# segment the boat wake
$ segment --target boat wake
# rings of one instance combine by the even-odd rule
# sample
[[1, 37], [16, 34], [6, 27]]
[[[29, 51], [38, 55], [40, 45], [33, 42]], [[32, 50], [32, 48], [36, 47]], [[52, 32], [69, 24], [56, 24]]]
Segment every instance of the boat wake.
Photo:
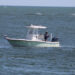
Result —
[[62, 50], [75, 50], [75, 46], [68, 45], [64, 45], [60, 47]]
[[65, 48], [75, 48], [75, 46], [67, 45], [63, 45], [60, 47]]

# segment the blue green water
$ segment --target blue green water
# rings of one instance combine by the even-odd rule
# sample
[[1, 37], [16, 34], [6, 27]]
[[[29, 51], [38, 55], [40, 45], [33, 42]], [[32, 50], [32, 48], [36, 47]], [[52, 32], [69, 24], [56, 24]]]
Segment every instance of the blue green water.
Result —
[[[2, 7], [1, 5], [0, 10], [0, 75], [75, 75], [75, 8], [67, 8], [49, 7]], [[34, 47], [30, 48], [26, 47], [20, 48], [16, 47], [12, 47], [8, 42], [3, 36], [4, 35], [8, 35], [9, 37], [20, 38], [25, 38], [26, 33], [27, 31], [24, 26], [27, 25], [31, 25], [29, 24], [43, 25], [48, 27], [48, 29], [46, 30], [41, 31], [41, 33], [45, 34], [43, 33], [46, 31], [50, 32], [48, 33], [53, 33], [53, 37], [54, 35], [58, 37], [60, 42], [61, 46], [60, 48], [36, 48]]]

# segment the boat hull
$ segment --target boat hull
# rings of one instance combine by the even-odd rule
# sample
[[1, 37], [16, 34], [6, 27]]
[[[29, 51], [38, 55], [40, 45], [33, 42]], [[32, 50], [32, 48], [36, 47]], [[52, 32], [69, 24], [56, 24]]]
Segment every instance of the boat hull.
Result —
[[14, 39], [6, 38], [11, 45], [17, 47], [60, 47], [59, 42], [54, 42], [42, 41], [34, 41], [23, 39]]

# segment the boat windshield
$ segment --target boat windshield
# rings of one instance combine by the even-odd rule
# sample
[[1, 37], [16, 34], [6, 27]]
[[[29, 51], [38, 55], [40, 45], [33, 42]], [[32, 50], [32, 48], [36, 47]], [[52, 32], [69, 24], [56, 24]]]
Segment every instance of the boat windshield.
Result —
[[29, 34], [33, 34], [33, 30], [31, 28], [29, 31]]
[[29, 34], [36, 34], [34, 35], [38, 34], [38, 29], [29, 29]]

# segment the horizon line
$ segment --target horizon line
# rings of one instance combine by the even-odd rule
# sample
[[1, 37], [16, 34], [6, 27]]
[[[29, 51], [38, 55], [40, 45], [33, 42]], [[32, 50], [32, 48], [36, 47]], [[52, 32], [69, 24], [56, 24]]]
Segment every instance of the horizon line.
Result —
[[30, 5], [32, 6], [26, 5], [0, 5], [1, 6], [14, 6], [12, 7], [16, 6], [19, 7], [17, 6], [25, 7], [23, 6], [30, 7], [75, 7], [75, 6], [38, 6]]

